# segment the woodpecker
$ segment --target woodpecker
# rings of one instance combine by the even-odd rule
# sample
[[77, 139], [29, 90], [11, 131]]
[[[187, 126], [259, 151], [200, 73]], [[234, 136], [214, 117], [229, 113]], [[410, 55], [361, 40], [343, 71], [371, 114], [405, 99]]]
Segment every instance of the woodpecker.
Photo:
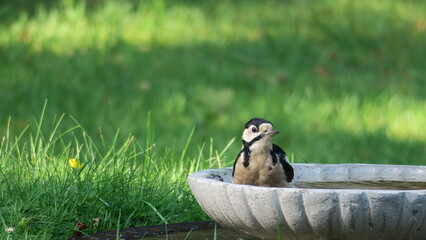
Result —
[[234, 163], [232, 176], [234, 184], [243, 184], [259, 186], [274, 187], [291, 187], [290, 183], [294, 176], [294, 172], [293, 168], [289, 163], [285, 152], [278, 146], [272, 143], [272, 138], [280, 132], [276, 130], [275, 131], [271, 122], [261, 118], [253, 118], [246, 123], [242, 136], [242, 148], [237, 157]]

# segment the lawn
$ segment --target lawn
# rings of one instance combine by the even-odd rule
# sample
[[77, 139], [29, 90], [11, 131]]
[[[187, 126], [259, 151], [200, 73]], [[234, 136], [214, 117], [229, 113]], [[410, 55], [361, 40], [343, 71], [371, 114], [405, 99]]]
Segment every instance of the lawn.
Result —
[[[0, 5], [0, 226], [0, 239], [62, 239], [71, 236], [78, 221], [88, 225], [87, 233], [128, 227], [208, 219], [192, 196], [186, 183], [187, 174], [200, 169], [231, 166], [240, 147], [240, 137], [244, 123], [254, 116], [269, 119], [281, 133], [275, 137], [275, 142], [284, 148], [294, 163], [347, 163], [426, 164], [426, 44], [426, 1], [330, 1], [154, 1], [72, 0], [31, 2], [20, 0]], [[69, 159], [76, 159], [80, 164], [70, 166]], [[12, 227], [14, 232], [2, 231]]]

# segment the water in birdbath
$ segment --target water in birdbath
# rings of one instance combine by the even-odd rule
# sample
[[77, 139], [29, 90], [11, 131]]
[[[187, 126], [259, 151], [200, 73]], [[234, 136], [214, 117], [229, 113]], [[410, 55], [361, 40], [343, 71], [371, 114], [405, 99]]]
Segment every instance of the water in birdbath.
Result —
[[377, 181], [358, 181], [354, 182], [348, 181], [338, 181], [334, 182], [332, 181], [322, 182], [324, 181], [316, 182], [309, 182], [299, 181], [294, 185], [298, 188], [304, 188], [327, 189], [356, 189], [360, 190], [364, 189], [387, 190], [419, 190], [426, 189], [426, 182], [418, 182], [396, 181], [390, 181], [381, 180]]

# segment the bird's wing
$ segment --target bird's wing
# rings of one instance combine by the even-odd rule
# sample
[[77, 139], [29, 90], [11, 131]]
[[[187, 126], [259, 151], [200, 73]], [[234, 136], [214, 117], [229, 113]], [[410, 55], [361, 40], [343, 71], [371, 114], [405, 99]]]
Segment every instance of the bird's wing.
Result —
[[293, 168], [289, 163], [286, 154], [283, 149], [282, 149], [277, 145], [273, 144], [273, 148], [272, 150], [274, 153], [278, 155], [280, 164], [283, 168], [286, 175], [286, 179], [289, 183], [290, 182], [293, 180], [294, 176], [294, 172]]
[[235, 160], [233, 167], [232, 178], [234, 176], [235, 170], [235, 169], [237, 162], [241, 155], [242, 151], [242, 149], [238, 154]]

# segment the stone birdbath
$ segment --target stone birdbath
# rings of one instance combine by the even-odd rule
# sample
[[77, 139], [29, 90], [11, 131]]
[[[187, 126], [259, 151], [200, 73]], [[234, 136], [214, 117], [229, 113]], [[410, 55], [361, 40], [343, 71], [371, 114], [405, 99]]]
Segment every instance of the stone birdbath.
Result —
[[204, 211], [221, 226], [262, 238], [271, 239], [333, 239], [375, 240], [380, 239], [426, 239], [426, 166], [387, 165], [365, 164], [293, 164], [295, 171], [295, 187], [289, 188], [272, 188], [232, 184], [232, 168], [212, 169], [196, 172], [187, 177], [192, 192]]

